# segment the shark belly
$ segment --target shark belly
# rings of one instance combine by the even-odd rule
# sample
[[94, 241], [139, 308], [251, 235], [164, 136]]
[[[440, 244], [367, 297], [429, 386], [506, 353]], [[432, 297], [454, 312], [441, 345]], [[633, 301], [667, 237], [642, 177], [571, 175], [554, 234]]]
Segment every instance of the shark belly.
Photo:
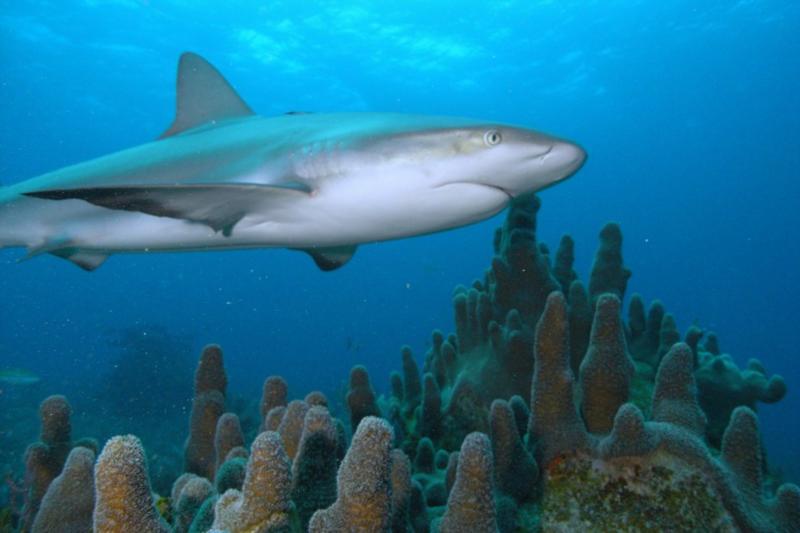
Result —
[[108, 254], [128, 252], [179, 251], [265, 247], [312, 248], [360, 244], [402, 238], [444, 230], [470, 224], [496, 214], [506, 206], [508, 197], [500, 191], [473, 184], [451, 184], [425, 195], [415, 194], [415, 187], [365, 187], [362, 180], [343, 180], [330, 187], [323, 188], [318, 195], [302, 198], [276, 206], [272, 204], [245, 215], [230, 236], [198, 222], [137, 212], [103, 208], [78, 199], [54, 201], [19, 196], [0, 202], [0, 242], [4, 246], [26, 247], [30, 255], [71, 249]]
[[[336, 246], [384, 241], [417, 236], [469, 225], [493, 216], [505, 208], [509, 200], [508, 195], [499, 190], [475, 184], [455, 183], [427, 190], [422, 195], [420, 186], [412, 180], [387, 179], [384, 184], [372, 184], [363, 179], [341, 180], [321, 188], [319, 195], [295, 205], [291, 224], [275, 225], [278, 235], [269, 240], [291, 237], [291, 242], [279, 245], [298, 247], [321, 246]], [[266, 231], [266, 225], [254, 226], [252, 231]], [[247, 227], [236, 230], [247, 233]]]

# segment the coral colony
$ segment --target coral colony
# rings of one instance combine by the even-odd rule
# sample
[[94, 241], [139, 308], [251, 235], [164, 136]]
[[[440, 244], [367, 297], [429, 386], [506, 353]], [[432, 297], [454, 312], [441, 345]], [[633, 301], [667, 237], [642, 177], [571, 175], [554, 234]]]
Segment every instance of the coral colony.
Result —
[[409, 348], [402, 348], [402, 372], [392, 374], [390, 395], [377, 397], [365, 367], [352, 368], [346, 400], [349, 412], [340, 420], [329, 411], [326, 397], [317, 391], [290, 401], [288, 384], [280, 377], [268, 377], [264, 384], [259, 435], [247, 446], [238, 415], [226, 411], [227, 381], [220, 347], [206, 346], [197, 367], [183, 474], [175, 480], [170, 495], [152, 494], [142, 442], [132, 435], [114, 437], [98, 452], [97, 442], [72, 440], [69, 403], [61, 396], [48, 397], [41, 405], [41, 439], [26, 452], [27, 496], [19, 521], [22, 531], [60, 532], [343, 532], [690, 531], [800, 531], [800, 489], [791, 483], [774, 487], [759, 437], [756, 403], [780, 401], [787, 389], [779, 376], [768, 377], [761, 363], [753, 359], [743, 371], [720, 349], [717, 338], [692, 326], [682, 342], [673, 317], [656, 301], [647, 310], [641, 296], [630, 297], [627, 321], [620, 314], [630, 272], [623, 266], [621, 229], [612, 223], [604, 227], [587, 288], [572, 269], [574, 241], [564, 236], [554, 256], [534, 238], [539, 199], [516, 200], [494, 241], [495, 257], [483, 280], [457, 290], [454, 300], [456, 332], [447, 336], [436, 331], [421, 373]]

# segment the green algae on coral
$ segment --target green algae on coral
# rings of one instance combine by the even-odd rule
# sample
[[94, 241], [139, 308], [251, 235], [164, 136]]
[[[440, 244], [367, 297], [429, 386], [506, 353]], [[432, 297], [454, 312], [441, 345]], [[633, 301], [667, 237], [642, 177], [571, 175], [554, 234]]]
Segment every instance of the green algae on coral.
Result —
[[15, 530], [13, 523], [14, 521], [14, 515], [13, 510], [9, 507], [5, 507], [0, 510], [0, 533], [13, 533]]
[[736, 531], [732, 518], [722, 505], [720, 496], [700, 471], [670, 455], [655, 452], [652, 456], [638, 458], [634, 457], [599, 461], [582, 454], [561, 457], [551, 462], [545, 470], [541, 525], [543, 531], [608, 531], [631, 532], [692, 531]]
[[634, 364], [636, 369], [631, 384], [629, 395], [629, 402], [637, 406], [645, 415], [649, 417], [651, 409], [652, 397], [654, 385], [653, 378], [655, 373], [647, 363], [637, 361]]

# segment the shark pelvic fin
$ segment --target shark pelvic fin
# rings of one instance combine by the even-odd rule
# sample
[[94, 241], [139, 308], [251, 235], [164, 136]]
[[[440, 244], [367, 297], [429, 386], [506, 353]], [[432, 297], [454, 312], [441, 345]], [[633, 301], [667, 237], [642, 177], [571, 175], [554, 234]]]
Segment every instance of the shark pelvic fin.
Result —
[[73, 243], [72, 239], [66, 236], [61, 235], [46, 239], [46, 240], [38, 243], [29, 245], [27, 249], [27, 254], [18, 261], [20, 262], [25, 261], [33, 258], [45, 253], [49, 253], [71, 247]]
[[51, 254], [69, 261], [86, 271], [93, 271], [103, 264], [109, 255], [104, 253], [71, 248], [65, 248], [49, 252]]
[[357, 245], [344, 245], [346, 246], [313, 248], [309, 249], [295, 249], [305, 252], [311, 256], [317, 266], [323, 271], [330, 271], [338, 269], [349, 261], [353, 256], [357, 249]]
[[43, 254], [47, 253], [67, 260], [87, 271], [92, 271], [97, 268], [108, 258], [109, 254], [103, 252], [84, 250], [74, 246], [74, 242], [70, 238], [63, 236], [57, 236], [37, 245], [29, 246], [27, 254], [18, 260], [18, 262], [26, 261]]
[[111, 209], [145, 213], [149, 215], [179, 219], [204, 224], [226, 236], [230, 236], [236, 224], [257, 206], [263, 210], [270, 202], [283, 203], [289, 195], [307, 194], [311, 191], [298, 182], [288, 182], [280, 185], [193, 185], [105, 187], [33, 191], [23, 194], [33, 197], [53, 200], [80, 199], [95, 205]]
[[191, 52], [186, 52], [181, 55], [178, 66], [177, 81], [176, 115], [172, 125], [158, 138], [164, 138], [179, 134], [187, 130], [206, 124], [230, 118], [249, 116], [255, 114], [217, 69], [202, 57]]

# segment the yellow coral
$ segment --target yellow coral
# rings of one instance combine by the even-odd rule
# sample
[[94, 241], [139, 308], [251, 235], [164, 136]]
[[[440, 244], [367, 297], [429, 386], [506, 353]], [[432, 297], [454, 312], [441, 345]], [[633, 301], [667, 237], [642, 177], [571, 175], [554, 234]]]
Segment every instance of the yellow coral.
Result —
[[391, 448], [394, 437], [393, 431], [386, 421], [376, 417], [368, 416], [362, 419], [353, 438], [351, 446], [339, 470], [338, 479], [338, 498], [330, 507], [317, 511], [313, 516], [309, 525], [309, 531], [313, 533], [326, 533], [331, 531], [380, 532], [388, 530], [390, 525], [391, 505]]
[[281, 438], [276, 432], [268, 431], [260, 434], [253, 443], [242, 490], [229, 489], [219, 499], [216, 505], [214, 527], [232, 533], [264, 533], [283, 530], [289, 527], [291, 519], [292, 504], [290, 500], [291, 483], [290, 462], [281, 442]]
[[141, 443], [138, 438], [132, 435], [114, 437], [107, 442], [98, 460], [95, 470], [96, 502], [94, 513], [94, 533], [126, 533], [132, 531], [140, 533], [165, 533], [170, 531], [157, 512], [151, 495], [144, 451]]

